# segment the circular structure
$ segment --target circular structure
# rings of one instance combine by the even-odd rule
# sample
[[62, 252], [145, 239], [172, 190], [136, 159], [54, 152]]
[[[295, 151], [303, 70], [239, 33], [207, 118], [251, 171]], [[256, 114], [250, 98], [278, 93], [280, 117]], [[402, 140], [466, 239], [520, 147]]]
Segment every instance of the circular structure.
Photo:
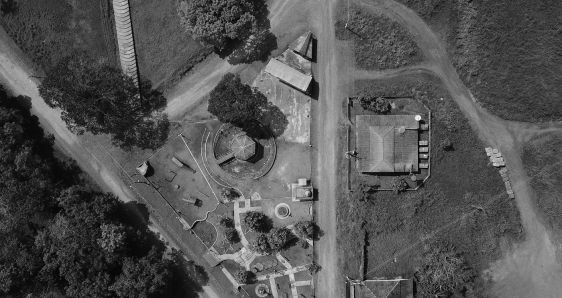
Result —
[[279, 203], [275, 208], [275, 215], [280, 219], [284, 219], [290, 216], [290, 206], [285, 203]]
[[269, 294], [269, 288], [267, 285], [263, 284], [258, 284], [255, 289], [255, 294], [259, 297], [267, 297]]
[[207, 168], [212, 169], [211, 173], [216, 179], [221, 180], [230, 185], [237, 185], [247, 179], [258, 179], [267, 174], [274, 164], [277, 150], [274, 136], [270, 133], [269, 129], [258, 122], [254, 122], [250, 128], [242, 128], [234, 126], [230, 124], [223, 124], [216, 130], [212, 136], [210, 135], [203, 141], [205, 150], [203, 158]]
[[255, 156], [256, 150], [256, 143], [248, 136], [244, 132], [239, 134], [235, 135], [230, 144], [230, 148], [234, 155], [235, 159], [246, 161], [250, 159]]
[[421, 115], [416, 115], [415, 117], [415, 121], [419, 121], [417, 122], [421, 121], [422, 118]]

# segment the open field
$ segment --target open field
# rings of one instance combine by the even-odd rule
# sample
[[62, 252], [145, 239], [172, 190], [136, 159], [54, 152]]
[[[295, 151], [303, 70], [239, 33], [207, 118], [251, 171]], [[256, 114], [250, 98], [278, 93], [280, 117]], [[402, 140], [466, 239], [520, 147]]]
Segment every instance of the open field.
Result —
[[169, 0], [152, 1], [147, 0], [130, 0], [131, 14], [135, 39], [138, 65], [141, 76], [149, 79], [153, 84], [154, 88], [167, 89], [175, 83], [194, 66], [205, 59], [212, 51], [212, 47], [205, 46], [191, 38], [180, 25], [180, 21], [177, 12], [177, 0]]
[[390, 69], [410, 65], [419, 62], [423, 59], [422, 55], [418, 47], [408, 32], [397, 23], [385, 16], [381, 15], [372, 14], [354, 5], [350, 7], [348, 23], [348, 10], [345, 1], [340, 1], [338, 12], [338, 19], [336, 25], [336, 37], [341, 40], [351, 40], [354, 44], [355, 63], [357, 68], [362, 69]]
[[[340, 199], [338, 213], [338, 237], [340, 261], [345, 274], [353, 278], [359, 278], [364, 273], [367, 278], [380, 277], [412, 277], [421, 264], [421, 257], [426, 244], [433, 241], [454, 246], [456, 253], [461, 253], [478, 276], [491, 262], [499, 258], [503, 250], [512, 243], [522, 238], [522, 230], [518, 212], [514, 201], [508, 199], [500, 175], [489, 163], [480, 140], [472, 131], [466, 119], [446, 92], [441, 87], [439, 81], [430, 76], [407, 76], [380, 81], [357, 81], [355, 87], [357, 95], [392, 97], [411, 97], [424, 103], [432, 112], [432, 125], [430, 150], [431, 158], [431, 176], [420, 190], [397, 194], [390, 192], [375, 192], [362, 201], [358, 192]], [[454, 150], [444, 151], [442, 144], [446, 138], [452, 143]], [[478, 278], [475, 287], [478, 292], [485, 279]], [[361, 260], [362, 250], [364, 243], [367, 256], [363, 264]], [[359, 272], [363, 265], [364, 272]]]
[[44, 69], [48, 69], [57, 63], [62, 58], [68, 55], [75, 50], [85, 51], [96, 59], [104, 59], [113, 65], [117, 66], [116, 44], [114, 38], [114, 31], [113, 16], [111, 12], [111, 5], [109, 0], [80, 0], [71, 2], [62, 0], [19, 0], [15, 12], [4, 14], [0, 17], [0, 23], [15, 42], [35, 63]]
[[462, 80], [471, 90], [477, 99], [492, 112], [505, 119], [536, 122], [562, 119], [562, 103], [559, 99], [562, 95], [562, 57], [557, 54], [562, 44], [562, 35], [560, 34], [559, 17], [562, 13], [562, 2], [545, 0], [532, 1], [512, 0], [490, 1], [483, 0], [473, 1], [464, 0], [460, 1], [432, 0], [424, 1], [398, 0], [417, 12], [446, 41], [449, 54]]
[[530, 183], [537, 195], [537, 204], [539, 209], [549, 226], [557, 233], [562, 236], [562, 206], [561, 202], [562, 194], [562, 160], [560, 156], [560, 148], [562, 148], [562, 134], [546, 134], [533, 139], [523, 147], [523, 154], [522, 158], [525, 169], [531, 178]]

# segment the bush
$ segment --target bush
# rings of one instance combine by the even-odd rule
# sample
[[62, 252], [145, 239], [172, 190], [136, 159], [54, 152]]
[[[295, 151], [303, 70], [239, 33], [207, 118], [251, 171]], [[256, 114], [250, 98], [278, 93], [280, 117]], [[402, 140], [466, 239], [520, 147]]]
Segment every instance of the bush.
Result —
[[391, 106], [388, 100], [384, 98], [380, 97], [373, 98], [367, 97], [360, 97], [360, 103], [363, 109], [371, 111], [380, 114], [386, 114], [390, 112], [391, 110]]
[[235, 189], [231, 188], [226, 188], [222, 190], [221, 195], [227, 202], [231, 202], [239, 198], [240, 196], [240, 195]]
[[264, 214], [260, 212], [257, 212], [251, 211], [247, 213], [246, 214], [244, 218], [244, 222], [248, 227], [251, 231], [262, 232], [268, 232], [271, 228], [270, 221], [269, 223], [269, 218]]
[[420, 296], [425, 297], [450, 297], [458, 293], [465, 293], [472, 290], [475, 277], [473, 270], [469, 267], [461, 254], [455, 251], [453, 246], [433, 243], [426, 245], [424, 255], [423, 255], [421, 268], [416, 272], [415, 277], [417, 283]]
[[223, 217], [219, 222], [220, 226], [221, 226], [225, 228], [234, 228], [235, 224], [233, 219], [229, 217]]
[[307, 269], [311, 275], [315, 275], [317, 273], [321, 270], [321, 266], [314, 262], [313, 262], [307, 266]]
[[409, 186], [405, 179], [401, 177], [394, 177], [392, 181], [392, 188], [395, 193], [400, 193], [406, 191], [406, 188], [407, 190]]
[[267, 235], [262, 233], [260, 233], [252, 243], [251, 243], [253, 251], [259, 254], [266, 255], [270, 255], [273, 251], [269, 243], [269, 240]]
[[295, 224], [294, 228], [296, 233], [298, 237], [307, 239], [312, 240], [314, 239], [318, 232], [318, 226], [312, 221], [302, 221]]
[[267, 236], [268, 242], [270, 247], [273, 251], [278, 252], [283, 250], [287, 248], [291, 242], [295, 239], [295, 235], [288, 229], [283, 227], [284, 228], [273, 228]]
[[234, 278], [235, 276], [236, 281], [241, 284], [247, 284], [252, 283], [255, 277], [254, 273], [250, 271], [243, 270], [241, 269], [236, 272]]
[[234, 244], [240, 242], [240, 238], [238, 233], [236, 229], [232, 228], [228, 228], [226, 229], [225, 230], [225, 237], [226, 239], [230, 244]]

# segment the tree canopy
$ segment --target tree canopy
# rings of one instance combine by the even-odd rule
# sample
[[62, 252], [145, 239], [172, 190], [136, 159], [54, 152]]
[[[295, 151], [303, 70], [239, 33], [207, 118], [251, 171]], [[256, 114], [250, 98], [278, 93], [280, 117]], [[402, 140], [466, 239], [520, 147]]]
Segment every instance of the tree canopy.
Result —
[[143, 148], [155, 148], [160, 146], [167, 137], [169, 124], [166, 116], [158, 111], [166, 105], [166, 99], [158, 92], [151, 89], [150, 83], [144, 81], [140, 83], [140, 91], [131, 78], [125, 75], [119, 70], [95, 61], [83, 53], [74, 53], [68, 59], [64, 59], [55, 66], [47, 75], [40, 85], [39, 92], [49, 106], [62, 109], [62, 118], [70, 130], [79, 134], [86, 132], [97, 134], [111, 134], [113, 142], [117, 145], [125, 147], [136, 146]]
[[270, 219], [264, 214], [260, 212], [257, 212], [251, 211], [245, 214], [247, 215], [244, 218], [244, 222], [249, 229], [253, 231], [262, 232], [268, 232], [271, 228]]
[[249, 122], [259, 120], [261, 112], [261, 108], [267, 106], [267, 98], [257, 90], [248, 85], [242, 83], [239, 76], [231, 73], [226, 73], [217, 86], [211, 91], [209, 100], [208, 111], [217, 117], [221, 122], [230, 123], [241, 126]]
[[185, 0], [180, 2], [178, 13], [183, 27], [193, 36], [197, 39], [205, 42], [214, 46], [218, 51], [222, 51], [229, 46], [233, 42], [245, 40], [249, 35], [258, 31], [260, 19], [265, 17], [267, 11], [265, 1], [261, 0]]
[[[25, 98], [11, 98], [0, 86], [0, 144], [1, 158], [0, 234], [0, 297], [19, 297], [176, 297], [168, 294], [175, 290], [180, 266], [176, 258], [165, 258], [164, 245], [144, 224], [132, 223], [129, 214], [124, 214], [125, 207], [112, 195], [100, 192], [80, 178], [82, 174], [70, 163], [64, 163], [55, 158], [52, 146], [52, 137], [45, 138], [36, 118], [29, 113], [29, 106], [25, 106]], [[201, 274], [186, 273], [195, 285]]]

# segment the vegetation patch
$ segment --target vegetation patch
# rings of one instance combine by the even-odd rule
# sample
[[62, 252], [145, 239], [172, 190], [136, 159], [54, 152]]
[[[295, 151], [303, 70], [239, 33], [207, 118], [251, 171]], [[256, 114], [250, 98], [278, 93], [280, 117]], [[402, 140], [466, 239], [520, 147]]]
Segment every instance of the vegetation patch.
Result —
[[437, 29], [447, 42], [449, 53], [461, 78], [479, 100], [494, 113], [505, 119], [536, 122], [562, 119], [562, 56], [557, 54], [562, 46], [562, 37], [559, 17], [562, 13], [562, 2], [558, 1], [540, 0], [531, 2], [522, 0], [504, 0], [496, 1], [476, 0], [461, 0], [457, 1], [435, 0], [420, 1], [412, 0], [399, 0], [413, 9]]
[[423, 60], [421, 52], [408, 31], [403, 28], [396, 22], [383, 15], [372, 14], [363, 10], [356, 6], [351, 6], [349, 13], [349, 23], [347, 20], [347, 7], [341, 7], [340, 12], [336, 26], [336, 38], [344, 40], [350, 40], [354, 42], [355, 61], [358, 68], [365, 69], [389, 69], [401, 67], [417, 63]]
[[[480, 273], [493, 261], [501, 256], [500, 243], [520, 240], [522, 233], [518, 211], [513, 201], [508, 199], [500, 175], [488, 162], [481, 143], [458, 108], [436, 78], [430, 76], [420, 75], [373, 81], [356, 81], [357, 96], [384, 97], [410, 97], [422, 102], [432, 111], [431, 176], [423, 187], [415, 191], [401, 193], [389, 192], [362, 192], [357, 183], [352, 184], [353, 194], [340, 199], [338, 211], [338, 230], [340, 259], [345, 275], [360, 278], [364, 273], [367, 278], [380, 277], [413, 277], [415, 273], [423, 273], [424, 268], [431, 268], [431, 257], [424, 256], [425, 245], [433, 241], [445, 245], [436, 249], [446, 249], [454, 255], [461, 255], [467, 264], [462, 263], [461, 270], [470, 269], [476, 277], [471, 285], [465, 283], [462, 287], [471, 286], [476, 291], [482, 291]], [[453, 292], [462, 291], [456, 279], [446, 283]], [[440, 144], [447, 139], [454, 144], [454, 150], [447, 150]], [[366, 257], [362, 260], [363, 251]]]
[[212, 53], [212, 47], [201, 44], [184, 31], [180, 24], [180, 19], [177, 12], [177, 0], [169, 0], [152, 1], [147, 0], [130, 0], [132, 24], [135, 36], [135, 41], [138, 65], [140, 74], [150, 80], [156, 88], [164, 90], [169, 88], [196, 65]]
[[0, 125], [4, 128], [1, 133], [2, 168], [3, 178], [0, 184], [3, 192], [0, 198], [0, 240], [3, 244], [0, 253], [0, 295], [7, 297], [37, 296], [44, 297], [194, 297], [208, 281], [206, 273], [192, 262], [185, 262], [178, 251], [166, 251], [165, 245], [148, 228], [148, 211], [144, 205], [133, 203], [122, 204], [114, 195], [99, 192], [96, 187], [87, 183], [87, 179], [73, 163], [64, 163], [54, 158], [53, 137], [45, 137], [36, 117], [31, 115], [24, 98], [11, 98], [0, 88]]
[[118, 66], [117, 51], [114, 35], [113, 15], [111, 11], [111, 5], [109, 0], [81, 0], [69, 2], [64, 0], [20, 0], [16, 1], [5, 1], [11, 3], [8, 9], [3, 9], [0, 13], [0, 24], [20, 48], [38, 65], [47, 71], [74, 50], [83, 50], [96, 59], [102, 59], [113, 65]]
[[562, 204], [559, 203], [562, 196], [562, 184], [559, 182], [562, 181], [562, 160], [560, 157], [560, 148], [562, 148], [562, 134], [548, 134], [533, 139], [523, 147], [523, 154], [522, 158], [525, 169], [531, 178], [531, 185], [537, 194], [537, 203], [540, 211], [543, 215], [550, 226], [558, 231], [562, 231]]

